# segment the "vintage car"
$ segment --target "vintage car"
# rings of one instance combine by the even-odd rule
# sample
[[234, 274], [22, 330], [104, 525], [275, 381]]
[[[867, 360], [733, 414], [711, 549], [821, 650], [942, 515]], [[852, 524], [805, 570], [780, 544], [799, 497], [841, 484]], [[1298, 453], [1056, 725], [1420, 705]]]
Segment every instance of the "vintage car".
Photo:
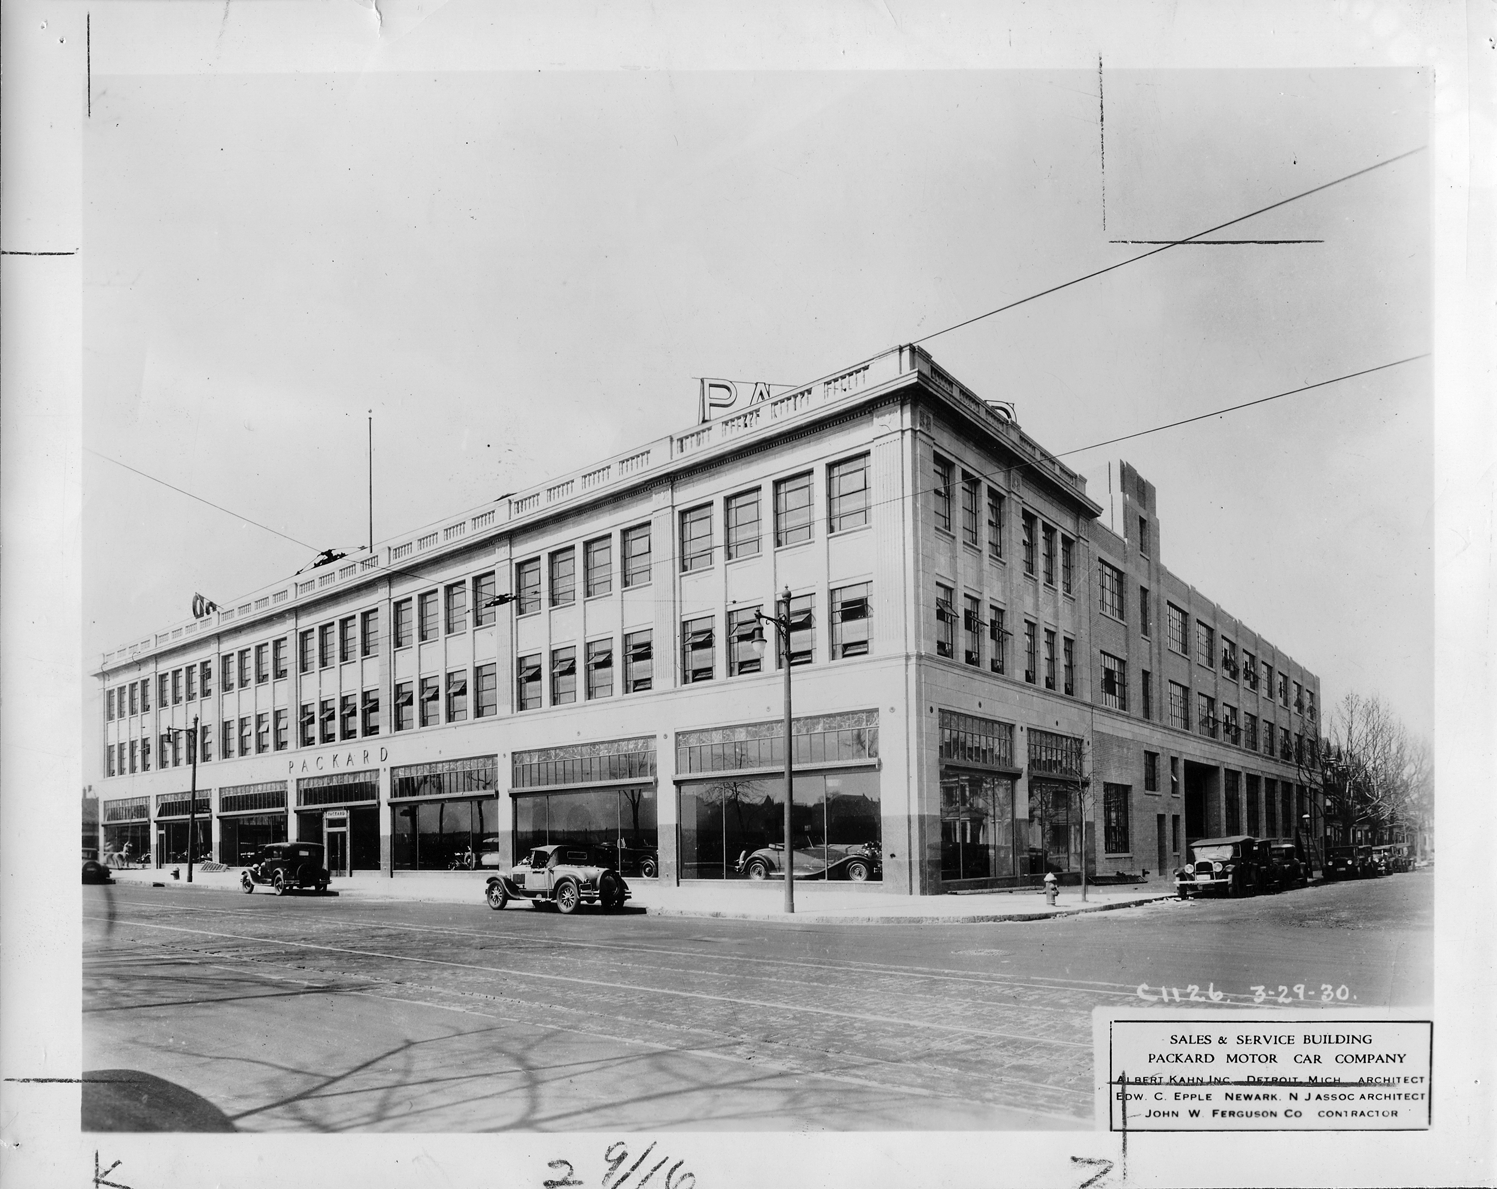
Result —
[[526, 899], [535, 907], [553, 907], [570, 915], [581, 903], [599, 903], [605, 911], [617, 911], [631, 895], [625, 881], [613, 867], [595, 862], [598, 856], [587, 848], [553, 844], [535, 848], [506, 875], [493, 875], [488, 878], [485, 892], [488, 905], [495, 910], [503, 909], [510, 899]]
[[1297, 846], [1292, 840], [1280, 839], [1260, 843], [1260, 857], [1264, 860], [1263, 883], [1266, 888], [1278, 889], [1307, 886], [1309, 879], [1310, 867], [1301, 857]]
[[[881, 858], [878, 846], [872, 843], [834, 844], [818, 845], [807, 835], [800, 840], [793, 853], [793, 874], [798, 879], [844, 879], [860, 882], [879, 877], [881, 873]], [[751, 880], [761, 880], [784, 875], [784, 844], [773, 843], [750, 852], [742, 852], [734, 868]]]
[[325, 892], [330, 881], [330, 873], [324, 864], [325, 851], [322, 844], [306, 842], [269, 843], [256, 852], [255, 860], [241, 874], [241, 888], [246, 893], [252, 893], [256, 885], [269, 885], [281, 896], [293, 890]]
[[1326, 881], [1374, 877], [1380, 874], [1369, 845], [1340, 845], [1328, 847], [1324, 867], [1324, 877]]
[[93, 858], [85, 858], [82, 862], [82, 884], [107, 884], [113, 882], [113, 877], [109, 868]]
[[1254, 894], [1262, 888], [1265, 874], [1260, 856], [1260, 844], [1254, 836], [1239, 836], [1199, 839], [1189, 844], [1190, 861], [1176, 871], [1174, 879], [1180, 897], [1184, 899], [1193, 894], [1220, 893], [1234, 897]]
[[497, 868], [501, 866], [499, 846], [499, 839], [497, 835], [491, 835], [482, 837], [477, 857], [477, 866], [488, 868]]
[[1379, 870], [1379, 874], [1390, 874], [1410, 870], [1404, 847], [1398, 844], [1386, 844], [1373, 847], [1373, 859]]

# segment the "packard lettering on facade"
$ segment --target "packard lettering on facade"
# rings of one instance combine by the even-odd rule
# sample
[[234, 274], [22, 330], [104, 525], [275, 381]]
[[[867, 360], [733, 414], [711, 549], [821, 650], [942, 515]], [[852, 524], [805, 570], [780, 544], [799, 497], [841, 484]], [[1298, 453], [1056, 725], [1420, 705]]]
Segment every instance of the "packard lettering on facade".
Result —
[[1110, 531], [1078, 475], [915, 347], [901, 347], [800, 388], [760, 399], [684, 431], [270, 585], [105, 655], [100, 669], [103, 845], [169, 862], [188, 848], [182, 728], [200, 718], [199, 850], [236, 865], [269, 840], [321, 840], [336, 873], [502, 866], [547, 842], [609, 847], [627, 875], [673, 881], [775, 876], [784, 854], [781, 678], [749, 643], [755, 615], [789, 587], [796, 718], [794, 852], [797, 869], [910, 894], [1120, 871], [1173, 870], [1189, 838], [1217, 835], [1291, 836], [1319, 812], [1303, 756], [1317, 737], [1318, 678], [1166, 569], [1153, 485], [1123, 463], [1120, 534]]

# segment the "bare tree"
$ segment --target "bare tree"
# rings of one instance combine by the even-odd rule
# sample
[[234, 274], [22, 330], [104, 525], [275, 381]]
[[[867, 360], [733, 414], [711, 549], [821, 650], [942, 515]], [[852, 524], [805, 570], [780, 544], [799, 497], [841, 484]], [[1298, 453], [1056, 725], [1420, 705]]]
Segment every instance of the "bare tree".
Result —
[[[1352, 692], [1347, 693], [1333, 711], [1327, 739], [1317, 750], [1318, 770], [1325, 794], [1328, 818], [1338, 826], [1341, 839], [1350, 842], [1360, 827], [1371, 837], [1382, 838], [1396, 823], [1407, 818], [1415, 766], [1420, 766], [1419, 781], [1427, 767], [1427, 749], [1410, 739], [1405, 728], [1381, 699]], [[1414, 761], [1416, 747], [1426, 754]]]

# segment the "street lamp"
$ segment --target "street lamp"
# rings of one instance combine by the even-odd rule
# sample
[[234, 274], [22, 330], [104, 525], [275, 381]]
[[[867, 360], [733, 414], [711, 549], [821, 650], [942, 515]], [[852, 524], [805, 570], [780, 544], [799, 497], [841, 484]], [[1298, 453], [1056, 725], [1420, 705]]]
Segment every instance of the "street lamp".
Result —
[[793, 795], [792, 772], [793, 742], [792, 729], [791, 665], [790, 644], [791, 594], [788, 585], [781, 596], [781, 614], [765, 616], [760, 610], [755, 610], [755, 625], [749, 640], [755, 654], [762, 659], [768, 649], [763, 626], [767, 621], [777, 630], [779, 646], [777, 651], [784, 671], [784, 877], [785, 881], [784, 910], [788, 915], [794, 913], [792, 811]]
[[193, 882], [193, 854], [196, 831], [196, 791], [199, 718], [194, 715], [192, 728], [167, 726], [166, 732], [173, 735], [185, 734], [187, 738], [187, 747], [192, 770], [191, 787], [189, 798], [189, 833], [187, 845], [187, 883]]

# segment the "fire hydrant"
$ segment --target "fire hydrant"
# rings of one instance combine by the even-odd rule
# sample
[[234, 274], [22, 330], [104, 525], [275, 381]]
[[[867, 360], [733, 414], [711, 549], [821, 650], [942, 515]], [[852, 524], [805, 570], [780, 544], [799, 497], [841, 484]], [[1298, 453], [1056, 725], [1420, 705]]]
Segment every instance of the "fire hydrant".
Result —
[[1046, 899], [1047, 905], [1055, 905], [1057, 901], [1058, 887], [1058, 882], [1054, 872], [1047, 872], [1044, 879], [1044, 894]]

